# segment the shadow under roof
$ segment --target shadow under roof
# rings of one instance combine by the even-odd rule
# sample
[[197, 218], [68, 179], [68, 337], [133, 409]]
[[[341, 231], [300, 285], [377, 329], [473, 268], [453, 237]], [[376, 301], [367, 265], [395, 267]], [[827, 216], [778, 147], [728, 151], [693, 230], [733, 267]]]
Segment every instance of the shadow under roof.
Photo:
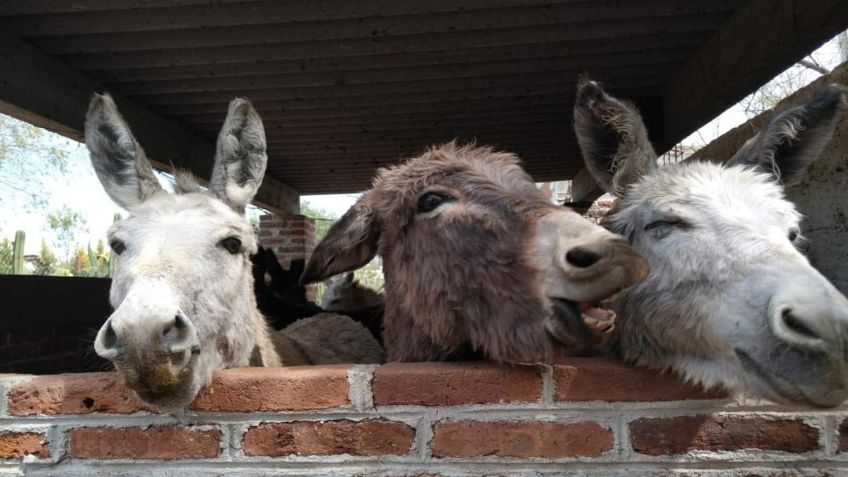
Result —
[[367, 2], [340, 0], [231, 1], [227, 0], [0, 0], [0, 110], [78, 138], [91, 89], [104, 89], [117, 94], [131, 124], [153, 160], [187, 166], [208, 177], [212, 146], [231, 98], [244, 95], [253, 101], [265, 121], [269, 145], [268, 183], [257, 201], [278, 211], [296, 194], [355, 192], [368, 187], [375, 169], [421, 152], [425, 146], [454, 139], [489, 144], [520, 154], [529, 173], [538, 181], [570, 179], [583, 168], [570, 122], [576, 76], [587, 71], [615, 94], [632, 98], [643, 112], [658, 150], [665, 150], [848, 25], [847, 1], [670, 0], [612, 1], [546, 0], [379, 0]]

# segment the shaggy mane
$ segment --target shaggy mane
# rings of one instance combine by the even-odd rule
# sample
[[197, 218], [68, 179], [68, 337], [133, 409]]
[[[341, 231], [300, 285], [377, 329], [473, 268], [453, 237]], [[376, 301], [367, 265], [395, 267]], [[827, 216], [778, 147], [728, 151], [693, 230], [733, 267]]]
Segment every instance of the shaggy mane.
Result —
[[191, 172], [184, 170], [174, 170], [174, 179], [173, 183], [174, 187], [174, 192], [178, 194], [182, 194], [197, 193], [202, 191], [202, 188]]

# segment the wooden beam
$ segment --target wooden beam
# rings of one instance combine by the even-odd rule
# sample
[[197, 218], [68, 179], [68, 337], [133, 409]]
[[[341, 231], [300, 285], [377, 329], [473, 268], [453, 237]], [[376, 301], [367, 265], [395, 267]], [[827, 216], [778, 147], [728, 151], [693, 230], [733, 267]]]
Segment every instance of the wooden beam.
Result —
[[762, 85], [787, 67], [796, 62], [848, 26], [848, 0], [752, 0], [748, 4], [731, 17], [671, 79], [664, 88], [664, 123], [663, 148], [658, 148], [658, 153], [670, 147]]
[[[30, 45], [0, 30], [0, 95], [0, 112], [10, 115], [79, 141], [83, 139], [83, 123], [91, 93], [105, 89], [94, 80], [69, 68], [61, 62], [42, 53]], [[178, 125], [119, 95], [114, 95], [119, 108], [156, 167], [168, 170], [170, 164], [190, 170], [201, 179], [206, 180], [210, 177], [214, 155], [214, 145], [190, 133]], [[299, 213], [299, 193], [271, 177], [266, 177], [254, 202], [263, 207], [278, 213]]]

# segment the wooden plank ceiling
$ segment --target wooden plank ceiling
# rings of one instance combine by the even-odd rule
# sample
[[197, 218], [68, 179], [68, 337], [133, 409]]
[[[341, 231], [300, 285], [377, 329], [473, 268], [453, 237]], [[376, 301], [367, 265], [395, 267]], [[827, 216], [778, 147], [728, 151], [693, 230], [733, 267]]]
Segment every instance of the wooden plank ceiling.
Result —
[[[303, 194], [351, 192], [367, 188], [375, 169], [421, 151], [427, 145], [457, 138], [489, 144], [518, 153], [536, 181], [571, 179], [582, 167], [570, 124], [575, 78], [586, 70], [618, 94], [635, 98], [655, 132], [663, 132], [663, 94], [669, 83], [749, 0], [379, 0], [364, 2], [345, 0], [67, 0], [0, 0], [0, 29], [117, 93], [209, 142], [215, 138], [231, 97], [250, 97], [264, 118], [269, 141], [269, 176]], [[680, 137], [657, 137], [660, 149]], [[748, 91], [758, 85], [759, 76], [746, 78]]]

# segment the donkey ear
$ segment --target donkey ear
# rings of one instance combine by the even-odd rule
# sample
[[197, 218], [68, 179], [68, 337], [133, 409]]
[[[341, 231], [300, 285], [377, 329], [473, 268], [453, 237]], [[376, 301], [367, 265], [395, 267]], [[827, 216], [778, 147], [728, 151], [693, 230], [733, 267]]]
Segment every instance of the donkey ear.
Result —
[[289, 271], [288, 269], [289, 274], [297, 278], [302, 274], [305, 268], [305, 259], [297, 259], [292, 261], [291, 259]]
[[237, 98], [230, 103], [227, 116], [217, 140], [215, 163], [208, 188], [220, 199], [229, 205], [237, 212], [243, 213], [246, 205], [251, 201], [259, 189], [265, 172], [267, 161], [265, 132], [261, 118], [247, 99]]
[[322, 241], [318, 244], [309, 258], [304, 272], [299, 281], [303, 284], [312, 283], [337, 274], [358, 268], [368, 263], [376, 254], [380, 233], [380, 229], [374, 212], [369, 203], [370, 195], [365, 194], [335, 223], [331, 227]]
[[280, 264], [275, 253], [270, 247], [265, 250], [265, 261], [268, 273], [272, 277], [278, 277], [284, 274], [285, 271]]
[[833, 135], [836, 125], [848, 107], [848, 88], [837, 84], [832, 84], [808, 100], [774, 116], [762, 131], [745, 143], [729, 161], [728, 166], [736, 165], [756, 167], [767, 173], [772, 174], [775, 180], [786, 185], [792, 185], [801, 181], [806, 173], [807, 169], [818, 157]]
[[132, 134], [129, 127], [120, 114], [111, 96], [107, 93], [102, 95], [95, 93], [91, 98], [85, 121], [85, 140], [95, 172], [108, 195], [118, 204], [127, 209], [142, 202], [163, 189], [156, 178], [143, 150]]
[[605, 191], [620, 197], [624, 194], [628, 186], [655, 168], [657, 156], [648, 138], [647, 132], [641, 116], [635, 106], [628, 102], [619, 100], [607, 94], [599, 84], [586, 78], [581, 78], [577, 85], [577, 94], [574, 111], [575, 131], [587, 168]]

